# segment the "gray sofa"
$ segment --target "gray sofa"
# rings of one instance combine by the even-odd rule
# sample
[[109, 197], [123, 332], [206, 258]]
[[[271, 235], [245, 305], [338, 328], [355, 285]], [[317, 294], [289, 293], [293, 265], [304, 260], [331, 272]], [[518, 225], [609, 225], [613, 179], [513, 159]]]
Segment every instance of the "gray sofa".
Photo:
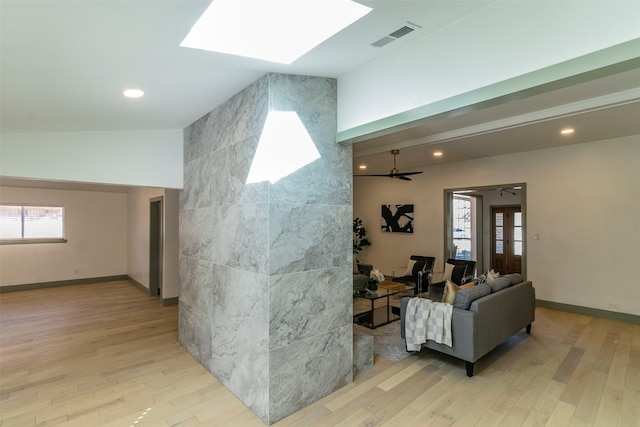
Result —
[[370, 277], [369, 276], [372, 269], [372, 265], [368, 264], [359, 264], [354, 261], [353, 276], [353, 291], [363, 290], [365, 289]]
[[[521, 274], [513, 274], [501, 277], [492, 282], [483, 283], [468, 289], [460, 289], [456, 294], [451, 322], [452, 338], [452, 347], [429, 340], [421, 346], [431, 349], [465, 360], [467, 376], [473, 376], [475, 362], [524, 327], [529, 334], [531, 330], [531, 324], [535, 319], [535, 289], [530, 281], [523, 281]], [[405, 339], [404, 319], [409, 298], [402, 298], [400, 311], [401, 335]]]

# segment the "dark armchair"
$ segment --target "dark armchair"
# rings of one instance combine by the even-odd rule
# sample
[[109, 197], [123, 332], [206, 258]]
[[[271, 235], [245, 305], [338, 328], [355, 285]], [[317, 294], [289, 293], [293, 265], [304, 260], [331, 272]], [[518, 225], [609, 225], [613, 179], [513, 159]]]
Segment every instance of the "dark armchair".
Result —
[[[450, 266], [445, 265], [445, 276], [442, 282], [430, 284], [429, 292], [438, 298], [438, 295], [442, 295], [446, 284], [446, 280], [449, 280], [453, 283], [460, 286], [474, 279], [475, 275], [476, 261], [453, 259], [448, 259], [446, 263], [450, 265]], [[450, 278], [447, 276], [450, 271]]]
[[451, 281], [457, 285], [461, 285], [473, 279], [475, 276], [476, 261], [468, 260], [448, 259], [446, 263], [454, 266], [451, 275]]
[[426, 256], [412, 255], [409, 260], [414, 262], [411, 268], [411, 272], [407, 271], [408, 266], [402, 271], [394, 271], [394, 276], [391, 281], [404, 283], [415, 287], [415, 293], [423, 292], [427, 290], [429, 285], [435, 261], [435, 257]]

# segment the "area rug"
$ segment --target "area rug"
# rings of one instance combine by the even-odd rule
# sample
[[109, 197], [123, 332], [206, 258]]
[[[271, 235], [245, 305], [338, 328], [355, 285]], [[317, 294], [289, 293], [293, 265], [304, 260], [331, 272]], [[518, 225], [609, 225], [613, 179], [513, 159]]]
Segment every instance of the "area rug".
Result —
[[[354, 323], [354, 330], [374, 337], [374, 354], [384, 357], [392, 361], [397, 362], [406, 358], [412, 354], [406, 351], [406, 345], [400, 334], [400, 322], [399, 320], [372, 330], [368, 328]], [[370, 302], [356, 299], [354, 302], [354, 314], [360, 313], [370, 308]]]

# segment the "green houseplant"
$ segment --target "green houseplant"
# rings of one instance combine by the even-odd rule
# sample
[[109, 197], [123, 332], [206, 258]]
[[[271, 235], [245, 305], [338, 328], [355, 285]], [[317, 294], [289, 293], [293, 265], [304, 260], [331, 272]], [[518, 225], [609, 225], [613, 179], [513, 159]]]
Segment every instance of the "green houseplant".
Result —
[[365, 246], [370, 246], [371, 244], [366, 235], [366, 230], [361, 219], [357, 217], [353, 220], [353, 253], [356, 254], [363, 250]]

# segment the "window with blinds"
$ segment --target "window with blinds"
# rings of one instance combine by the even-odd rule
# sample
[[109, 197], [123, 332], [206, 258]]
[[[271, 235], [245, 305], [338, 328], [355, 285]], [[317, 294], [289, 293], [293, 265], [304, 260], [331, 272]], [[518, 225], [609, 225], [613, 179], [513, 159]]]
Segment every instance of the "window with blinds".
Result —
[[64, 216], [64, 207], [54, 206], [14, 205], [0, 205], [0, 240], [4, 243], [20, 243], [40, 241], [59, 241], [65, 239]]

